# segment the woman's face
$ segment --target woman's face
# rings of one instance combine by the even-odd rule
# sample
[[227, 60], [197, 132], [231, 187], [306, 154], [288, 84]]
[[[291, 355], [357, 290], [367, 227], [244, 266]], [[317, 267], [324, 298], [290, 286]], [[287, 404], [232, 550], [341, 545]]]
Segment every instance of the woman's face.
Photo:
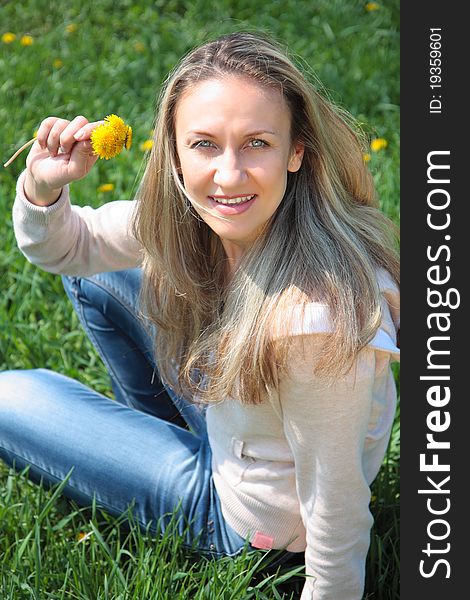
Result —
[[244, 77], [229, 76], [206, 80], [187, 90], [178, 102], [175, 121], [177, 153], [186, 192], [208, 211], [195, 206], [195, 210], [221, 239], [229, 258], [238, 256], [254, 241], [269, 218], [274, 214], [282, 199], [286, 188], [288, 171], [296, 171], [300, 168], [303, 154], [303, 147], [300, 143], [291, 148], [290, 132], [291, 120], [290, 110], [280, 92], [262, 87]]

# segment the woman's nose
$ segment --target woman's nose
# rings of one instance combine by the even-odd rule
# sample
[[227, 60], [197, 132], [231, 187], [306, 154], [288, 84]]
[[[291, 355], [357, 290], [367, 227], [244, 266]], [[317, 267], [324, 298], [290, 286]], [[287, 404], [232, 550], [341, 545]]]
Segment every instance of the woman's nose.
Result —
[[246, 180], [247, 174], [240, 158], [235, 152], [227, 151], [217, 157], [215, 166], [215, 170], [213, 179], [215, 184], [219, 186], [223, 189], [235, 186]]

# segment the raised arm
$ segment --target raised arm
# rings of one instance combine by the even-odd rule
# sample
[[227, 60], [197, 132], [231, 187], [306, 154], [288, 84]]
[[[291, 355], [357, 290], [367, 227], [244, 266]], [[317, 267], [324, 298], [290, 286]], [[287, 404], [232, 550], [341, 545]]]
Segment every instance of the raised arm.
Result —
[[99, 123], [89, 123], [85, 117], [80, 116], [70, 121], [53, 117], [46, 118], [39, 128], [36, 141], [32, 147], [26, 162], [26, 169], [19, 177], [15, 202], [13, 209], [13, 223], [18, 246], [29, 261], [50, 272], [66, 274], [87, 275], [103, 271], [116, 270], [134, 267], [140, 264], [140, 246], [130, 233], [130, 222], [135, 202], [111, 202], [98, 208], [71, 206], [69, 198], [69, 183], [85, 177], [98, 159], [93, 153], [90, 141], [91, 132]]

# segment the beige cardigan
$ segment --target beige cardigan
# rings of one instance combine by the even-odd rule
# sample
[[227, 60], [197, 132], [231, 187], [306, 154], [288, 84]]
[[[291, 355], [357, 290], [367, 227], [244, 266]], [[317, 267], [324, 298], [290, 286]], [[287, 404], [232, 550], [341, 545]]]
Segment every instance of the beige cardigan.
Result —
[[[226, 520], [241, 536], [247, 536], [256, 547], [286, 548], [293, 551], [305, 551], [307, 580], [300, 600], [360, 600], [363, 595], [365, 563], [373, 520], [369, 509], [370, 485], [379, 470], [387, 447], [396, 407], [396, 391], [389, 361], [399, 358], [396, 338], [399, 316], [399, 300], [397, 287], [386, 272], [379, 271], [378, 280], [383, 296], [383, 323], [376, 336], [360, 354], [354, 367], [348, 375], [328, 385], [312, 376], [312, 366], [323, 336], [330, 328], [327, 306], [311, 303], [303, 321], [299, 317], [292, 333], [296, 338], [291, 357], [293, 367], [290, 377], [283, 380], [277, 392], [267, 396], [261, 405], [243, 406], [230, 399], [209, 408], [207, 412], [208, 435], [213, 454], [213, 476]], [[142, 262], [139, 245], [129, 232], [129, 223], [135, 203], [130, 201], [111, 202], [97, 208], [71, 206], [67, 186], [55, 204], [46, 208], [33, 205], [23, 195], [23, 173], [19, 179], [13, 212], [15, 232], [19, 247], [29, 261], [50, 272], [80, 275], [136, 267]], [[308, 359], [300, 353], [300, 342], [305, 342]]]

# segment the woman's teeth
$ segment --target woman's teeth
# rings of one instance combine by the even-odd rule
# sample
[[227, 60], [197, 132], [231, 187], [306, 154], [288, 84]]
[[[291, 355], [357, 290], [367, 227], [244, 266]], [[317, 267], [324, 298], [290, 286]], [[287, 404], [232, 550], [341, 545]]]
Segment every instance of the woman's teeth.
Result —
[[219, 203], [229, 205], [242, 204], [253, 199], [255, 196], [255, 194], [248, 196], [243, 196], [227, 199], [229, 198], [216, 198], [212, 197], [212, 199]]

